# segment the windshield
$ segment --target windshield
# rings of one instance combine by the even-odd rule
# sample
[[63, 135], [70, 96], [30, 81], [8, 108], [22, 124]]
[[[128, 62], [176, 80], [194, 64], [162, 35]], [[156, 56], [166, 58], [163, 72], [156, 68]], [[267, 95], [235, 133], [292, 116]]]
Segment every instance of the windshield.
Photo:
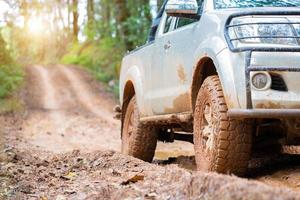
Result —
[[235, 8], [241, 8], [260, 7], [300, 7], [300, 0], [215, 0], [215, 7], [216, 9]]

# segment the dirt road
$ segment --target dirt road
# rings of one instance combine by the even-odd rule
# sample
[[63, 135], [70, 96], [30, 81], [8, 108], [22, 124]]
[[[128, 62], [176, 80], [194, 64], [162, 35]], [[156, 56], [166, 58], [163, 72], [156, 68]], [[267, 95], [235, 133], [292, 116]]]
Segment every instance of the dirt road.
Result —
[[[22, 127], [22, 134], [25, 140], [31, 144], [44, 150], [51, 151], [55, 153], [65, 153], [76, 149], [85, 152], [91, 152], [97, 150], [113, 150], [118, 152], [120, 149], [120, 122], [113, 119], [113, 107], [117, 104], [116, 99], [82, 70], [61, 65], [49, 67], [35, 66], [27, 68], [28, 80], [25, 97], [26, 105], [28, 105], [28, 116]], [[193, 155], [193, 146], [187, 143], [177, 142], [176, 144], [170, 145], [159, 143], [156, 155], [157, 159], [168, 159], [169, 156], [174, 157], [182, 155]]]
[[[26, 86], [21, 95], [26, 108], [22, 116], [7, 116], [0, 118], [6, 125], [5, 130], [7, 138], [7, 151], [9, 163], [3, 166], [0, 175], [0, 185], [11, 188], [0, 192], [0, 199], [2, 194], [16, 198], [25, 196], [30, 199], [77, 199], [98, 198], [104, 195], [106, 199], [119, 199], [119, 195], [123, 195], [131, 199], [142, 196], [152, 199], [197, 199], [201, 197], [209, 199], [217, 199], [221, 193], [230, 199], [234, 198], [241, 199], [247, 197], [254, 199], [268, 199], [281, 198], [293, 199], [300, 198], [300, 170], [298, 163], [294, 162], [300, 160], [297, 156], [290, 159], [278, 162], [271, 162], [265, 166], [255, 168], [250, 178], [267, 184], [226, 176], [211, 174], [199, 174], [184, 169], [195, 170], [192, 144], [178, 142], [172, 145], [159, 143], [154, 163], [162, 165], [162, 167], [141, 162], [114, 152], [120, 152], [120, 123], [113, 119], [112, 109], [116, 103], [116, 99], [110, 94], [97, 82], [83, 70], [75, 67], [68, 67], [61, 65], [46, 67], [36, 65], [27, 68]], [[236, 192], [231, 194], [226, 194], [227, 189]], [[223, 183], [227, 186], [221, 187], [219, 183]], [[1, 173], [6, 175], [1, 180]], [[202, 193], [196, 188], [202, 188]], [[244, 190], [237, 192], [237, 188]], [[259, 190], [262, 194], [256, 194]]]
[[119, 134], [120, 126], [118, 122], [113, 119], [113, 115], [111, 111], [115, 102], [114, 98], [106, 93], [104, 88], [100, 88], [92, 79], [85, 74], [83, 76], [80, 70], [63, 66], [48, 67], [34, 66], [27, 69], [29, 74], [27, 87], [25, 98], [26, 103], [29, 107], [28, 112], [28, 116], [22, 127], [23, 136], [30, 144], [51, 152], [60, 153], [67, 152], [76, 149], [83, 151], [92, 151], [101, 149], [120, 150], [120, 145]]

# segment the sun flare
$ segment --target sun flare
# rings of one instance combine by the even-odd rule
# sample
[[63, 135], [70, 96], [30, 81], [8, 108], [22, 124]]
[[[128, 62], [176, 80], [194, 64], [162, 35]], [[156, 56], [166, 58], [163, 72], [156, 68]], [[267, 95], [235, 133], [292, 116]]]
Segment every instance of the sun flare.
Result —
[[41, 20], [38, 18], [31, 18], [29, 22], [28, 27], [29, 32], [33, 34], [38, 35], [42, 34], [44, 31], [44, 25], [42, 21], [43, 20]]

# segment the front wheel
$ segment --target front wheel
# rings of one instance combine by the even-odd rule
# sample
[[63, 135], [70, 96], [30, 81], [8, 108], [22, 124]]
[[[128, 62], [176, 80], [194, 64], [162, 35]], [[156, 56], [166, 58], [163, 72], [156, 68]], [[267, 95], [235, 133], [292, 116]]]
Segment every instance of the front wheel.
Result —
[[152, 161], [154, 156], [157, 143], [157, 133], [155, 129], [144, 125], [140, 123], [140, 117], [137, 104], [135, 96], [130, 101], [127, 107], [125, 115], [123, 122], [122, 137], [122, 154], [129, 155], [148, 162]]
[[212, 171], [220, 173], [242, 175], [246, 172], [251, 153], [252, 143], [252, 126], [249, 120], [236, 120], [230, 119], [227, 115], [228, 110], [219, 78], [216, 76], [209, 76], [204, 82], [198, 94], [196, 104], [194, 116], [194, 137], [196, 162], [198, 170], [208, 171]]

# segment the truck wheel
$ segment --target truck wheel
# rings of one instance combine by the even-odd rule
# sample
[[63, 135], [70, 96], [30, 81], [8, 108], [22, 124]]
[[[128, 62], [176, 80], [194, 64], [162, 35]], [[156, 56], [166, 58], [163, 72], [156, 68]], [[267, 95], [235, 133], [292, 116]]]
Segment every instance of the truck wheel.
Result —
[[229, 174], [242, 175], [246, 172], [251, 153], [252, 143], [252, 126], [250, 120], [237, 120], [229, 119], [227, 115], [228, 110], [220, 81], [218, 76], [209, 76], [204, 82], [197, 96], [194, 118], [194, 143], [196, 163], [198, 170], [211, 171]]
[[135, 96], [130, 101], [127, 107], [124, 120], [123, 119], [122, 140], [122, 152], [123, 154], [132, 156], [147, 162], [152, 162], [154, 156], [157, 143], [157, 133], [154, 128], [147, 127], [141, 124], [140, 119], [138, 108]]

